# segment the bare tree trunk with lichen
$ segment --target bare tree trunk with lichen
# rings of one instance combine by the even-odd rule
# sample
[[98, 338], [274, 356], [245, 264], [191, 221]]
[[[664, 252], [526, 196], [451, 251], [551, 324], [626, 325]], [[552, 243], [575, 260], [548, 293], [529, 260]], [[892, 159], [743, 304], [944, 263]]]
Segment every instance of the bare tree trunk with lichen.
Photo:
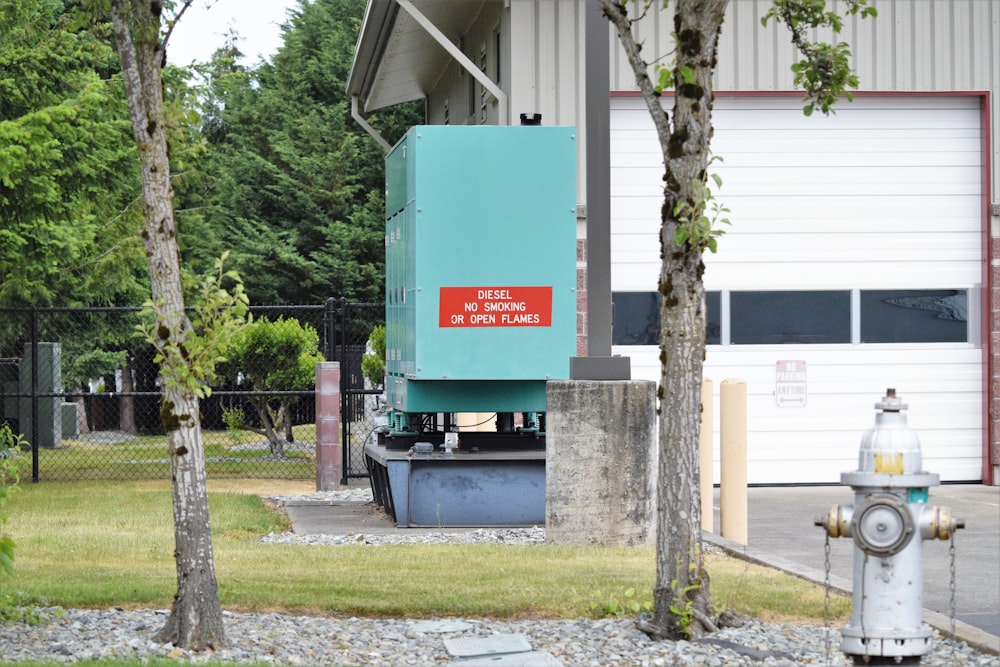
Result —
[[[613, 24], [655, 126], [665, 166], [660, 235], [661, 246], [660, 301], [661, 344], [659, 484], [657, 576], [654, 619], [639, 625], [651, 636], [665, 638], [696, 636], [716, 629], [710, 618], [711, 600], [701, 547], [698, 440], [701, 407], [700, 396], [705, 347], [704, 287], [702, 280], [704, 250], [714, 251], [720, 232], [706, 211], [712, 195], [707, 187], [712, 133], [713, 75], [717, 62], [718, 41], [729, 0], [636, 0], [634, 19], [623, 0], [598, 0], [603, 11]], [[858, 79], [850, 64], [850, 50], [845, 43], [813, 42], [814, 35], [826, 29], [839, 34], [844, 22], [841, 14], [874, 17], [877, 13], [867, 0], [844, 0], [828, 10], [825, 0], [772, 0], [772, 7], [763, 14], [762, 21], [784, 24], [791, 31], [791, 41], [804, 59], [792, 66], [795, 84], [805, 89], [804, 114], [811, 115], [816, 108], [828, 115], [841, 95], [850, 98], [849, 89], [858, 87]], [[633, 24], [652, 9], [654, 2], [673, 5], [675, 49], [671, 66], [656, 70], [662, 78], [654, 85], [634, 36]], [[675, 89], [672, 120], [661, 106], [659, 90], [667, 87]]]
[[654, 619], [640, 622], [643, 630], [657, 638], [699, 637], [715, 629], [710, 617], [712, 604], [701, 544], [698, 440], [700, 424], [702, 372], [705, 352], [705, 326], [702, 246], [681, 233], [685, 221], [705, 210], [711, 135], [712, 77], [716, 59], [717, 41], [728, 0], [677, 0], [675, 11], [676, 58], [672, 73], [676, 91], [672, 121], [661, 105], [660, 95], [650, 76], [632, 32], [633, 21], [622, 1], [601, 0], [602, 10], [615, 27], [657, 131], [665, 168], [660, 230], [661, 266], [659, 281], [661, 338], [659, 400], [659, 466], [657, 530], [657, 580], [654, 592]]
[[[140, 159], [144, 208], [144, 226], [140, 235], [147, 251], [156, 319], [154, 326], [157, 347], [182, 346], [191, 329], [183, 298], [165, 125], [160, 69], [164, 54], [160, 39], [162, 0], [111, 0], [111, 12], [116, 45], [122, 67], [132, 124]], [[204, 454], [198, 395], [172, 381], [162, 361], [160, 375], [163, 394], [161, 417], [168, 439], [172, 481], [176, 568], [178, 588], [168, 620], [156, 636], [157, 640], [190, 649], [219, 648], [226, 644], [221, 607], [218, 597], [209, 518]]]

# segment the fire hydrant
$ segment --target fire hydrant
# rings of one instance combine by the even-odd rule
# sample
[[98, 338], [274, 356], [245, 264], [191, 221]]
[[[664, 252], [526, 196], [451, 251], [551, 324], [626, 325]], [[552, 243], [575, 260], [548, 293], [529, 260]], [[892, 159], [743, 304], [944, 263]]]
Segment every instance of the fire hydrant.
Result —
[[841, 474], [841, 483], [853, 487], [855, 494], [854, 505], [833, 505], [826, 515], [816, 519], [816, 525], [824, 527], [829, 537], [852, 537], [855, 542], [851, 623], [842, 628], [841, 652], [854, 657], [855, 664], [912, 664], [932, 650], [932, 629], [922, 622], [922, 540], [949, 539], [955, 530], [964, 528], [964, 521], [954, 519], [948, 508], [928, 506], [928, 487], [939, 485], [939, 475], [923, 471], [919, 438], [907, 425], [905, 411], [907, 407], [891, 388], [876, 406], [876, 423], [863, 436], [860, 447], [858, 470]]

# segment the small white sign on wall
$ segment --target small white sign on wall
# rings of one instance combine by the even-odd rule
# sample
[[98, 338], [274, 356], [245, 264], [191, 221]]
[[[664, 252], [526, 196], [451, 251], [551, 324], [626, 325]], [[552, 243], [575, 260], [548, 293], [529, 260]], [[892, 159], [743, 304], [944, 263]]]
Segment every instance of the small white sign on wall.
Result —
[[807, 385], [806, 362], [802, 360], [778, 360], [776, 364], [775, 389], [775, 399], [777, 407], [805, 407], [807, 403]]

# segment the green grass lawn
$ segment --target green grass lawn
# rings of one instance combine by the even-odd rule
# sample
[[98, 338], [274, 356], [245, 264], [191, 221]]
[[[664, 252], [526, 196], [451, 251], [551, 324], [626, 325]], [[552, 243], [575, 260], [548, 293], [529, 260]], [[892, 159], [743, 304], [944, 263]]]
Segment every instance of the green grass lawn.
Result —
[[[569, 618], [594, 614], [592, 602], [604, 607], [609, 600], [623, 601], [626, 589], [635, 588], [639, 602], [650, 602], [655, 576], [655, 552], [647, 549], [574, 548], [550, 546], [452, 545], [319, 546], [263, 544], [259, 536], [288, 529], [287, 519], [266, 505], [260, 494], [285, 494], [289, 483], [279, 480], [225, 480], [210, 483], [210, 504], [216, 566], [223, 606], [231, 610], [344, 615], [426, 617], [452, 616]], [[6, 531], [16, 542], [15, 579], [0, 575], [0, 594], [17, 604], [43, 604], [70, 607], [168, 607], [176, 590], [170, 492], [168, 482], [154, 481], [21, 484], [9, 504]], [[714, 554], [708, 559], [715, 601], [718, 606], [769, 619], [823, 623], [824, 595], [822, 588], [782, 573]], [[833, 597], [833, 615], [844, 619], [849, 612], [849, 598]]]
[[[62, 439], [59, 448], [39, 448], [39, 477], [44, 481], [73, 481], [107, 479], [164, 479], [169, 476], [168, 447], [165, 435], [132, 435], [115, 432], [96, 432]], [[295, 446], [287, 446], [283, 460], [274, 460], [263, 436], [247, 430], [203, 431], [207, 473], [215, 477], [276, 477], [286, 479], [314, 479], [315, 426], [309, 424], [294, 427]], [[22, 481], [31, 479], [32, 453], [26, 450], [16, 458]]]

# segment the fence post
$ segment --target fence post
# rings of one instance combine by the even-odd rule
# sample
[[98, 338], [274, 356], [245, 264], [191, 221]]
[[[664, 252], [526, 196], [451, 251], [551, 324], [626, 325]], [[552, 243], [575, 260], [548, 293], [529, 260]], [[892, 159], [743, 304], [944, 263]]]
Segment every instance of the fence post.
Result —
[[327, 362], [316, 363], [316, 491], [329, 491], [338, 490], [342, 476], [341, 410], [340, 362]]
[[[38, 483], [40, 479], [39, 464], [39, 444], [37, 435], [39, 431], [38, 362], [39, 329], [38, 322], [38, 309], [32, 306], [30, 327], [31, 345], [30, 358], [31, 356], [30, 391], [31, 396], [30, 403], [31, 408], [30, 427], [32, 436], [30, 445], [32, 449], [32, 483]], [[24, 430], [23, 424], [20, 430]]]
[[324, 342], [324, 358], [328, 361], [333, 361], [336, 357], [335, 349], [337, 333], [337, 300], [333, 297], [328, 297], [324, 303], [324, 324], [326, 332], [326, 338]]
[[[348, 353], [348, 336], [351, 323], [350, 304], [346, 297], [341, 297], [339, 310], [340, 316], [340, 329], [339, 334], [340, 346], [337, 359], [344, 366], [340, 374], [341, 408], [341, 442], [346, 444], [341, 448], [342, 461], [340, 469], [342, 477], [341, 483], [346, 485], [348, 481], [350, 450], [350, 434], [348, 421], [353, 418], [350, 389], [350, 385], [348, 380], [351, 369]], [[347, 419], [342, 418], [346, 415]]]

